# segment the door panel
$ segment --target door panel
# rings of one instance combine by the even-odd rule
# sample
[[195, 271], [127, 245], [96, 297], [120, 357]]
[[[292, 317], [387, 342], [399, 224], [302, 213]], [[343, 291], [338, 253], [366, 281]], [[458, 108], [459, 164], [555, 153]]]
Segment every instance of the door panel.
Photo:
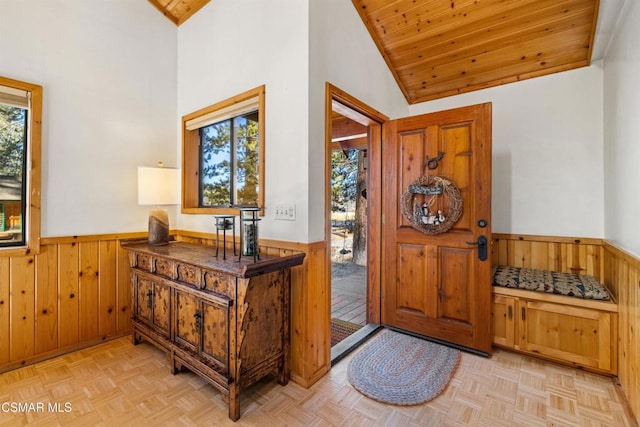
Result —
[[426, 276], [425, 249], [423, 246], [407, 244], [402, 244], [398, 246], [399, 260], [404, 266], [399, 272], [397, 278], [396, 307], [405, 312], [412, 312], [417, 316], [428, 316], [428, 305], [426, 288], [423, 286], [414, 286], [413, 283], [425, 283]]
[[166, 283], [158, 282], [154, 282], [153, 301], [153, 322], [156, 327], [160, 328], [160, 331], [167, 337], [169, 336], [170, 326], [170, 304], [169, 300], [170, 288]]
[[499, 295], [494, 295], [492, 307], [492, 328], [493, 343], [513, 348], [515, 345], [515, 300], [512, 298], [506, 297]]
[[198, 298], [186, 292], [175, 291], [175, 305], [176, 321], [175, 340], [177, 344], [195, 352], [199, 350], [199, 346], [201, 330], [201, 320], [200, 322], [201, 313], [199, 310]]
[[[419, 165], [420, 161], [416, 159], [426, 159], [425, 147], [427, 139], [424, 129], [414, 132], [408, 132], [399, 135], [399, 168], [401, 172], [399, 176], [401, 189], [406, 189], [414, 181], [422, 175], [422, 167]], [[398, 203], [397, 210], [397, 216], [400, 220], [399, 224], [401, 228], [412, 228], [409, 222], [401, 213], [400, 206]]]
[[137, 296], [136, 300], [138, 305], [134, 309], [136, 318], [149, 324], [152, 325], [152, 310], [153, 302], [152, 297], [153, 293], [152, 288], [152, 282], [148, 279], [136, 274], [134, 280], [136, 287], [135, 291]]
[[229, 344], [228, 340], [229, 332], [229, 310], [227, 306], [211, 303], [207, 301], [202, 302], [203, 323], [202, 346], [202, 355], [212, 362], [218, 365], [221, 372], [228, 373]]
[[156, 331], [168, 338], [170, 325], [169, 288], [165, 283], [155, 281], [141, 275], [135, 274], [134, 279], [137, 305], [134, 309], [136, 318], [146, 323], [150, 326], [153, 326]]
[[473, 279], [469, 277], [474, 254], [470, 250], [444, 247], [440, 251], [440, 272], [441, 270], [440, 291], [441, 299], [440, 303], [441, 311], [438, 315], [442, 318], [471, 325], [471, 302], [469, 288], [466, 284], [470, 283]]
[[[478, 260], [478, 247], [471, 244], [481, 236], [490, 237], [491, 157], [491, 104], [485, 104], [391, 121], [386, 126], [383, 150], [383, 232], [382, 323], [489, 353], [491, 348], [491, 309], [490, 260]], [[449, 179], [458, 187], [463, 201], [463, 211], [459, 220], [446, 232], [439, 234], [428, 234], [412, 227], [402, 213], [401, 196], [415, 180], [423, 175], [438, 175]], [[445, 197], [414, 194], [411, 202], [430, 202], [430, 212], [447, 211]], [[483, 228], [478, 223], [481, 218], [488, 224]], [[443, 157], [436, 164], [432, 159], [438, 158], [441, 152]]]

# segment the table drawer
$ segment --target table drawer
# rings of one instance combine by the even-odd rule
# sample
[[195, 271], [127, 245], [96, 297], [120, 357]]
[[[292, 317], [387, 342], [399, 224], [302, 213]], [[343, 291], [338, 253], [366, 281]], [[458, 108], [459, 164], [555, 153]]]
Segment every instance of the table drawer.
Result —
[[202, 278], [202, 273], [201, 269], [190, 264], [178, 263], [176, 270], [177, 275], [176, 278], [179, 282], [196, 287], [197, 288], [201, 288]]
[[176, 279], [176, 263], [172, 260], [161, 258], [156, 258], [153, 260], [154, 268], [154, 272], [158, 275], [172, 280]]
[[133, 267], [136, 267], [140, 269], [148, 272], [152, 272], [152, 259], [151, 255], [140, 253], [135, 253], [134, 263]]
[[233, 296], [232, 289], [232, 280], [236, 280], [225, 274], [218, 273], [213, 271], [205, 271], [203, 276], [204, 282], [203, 286], [203, 290], [232, 297]]

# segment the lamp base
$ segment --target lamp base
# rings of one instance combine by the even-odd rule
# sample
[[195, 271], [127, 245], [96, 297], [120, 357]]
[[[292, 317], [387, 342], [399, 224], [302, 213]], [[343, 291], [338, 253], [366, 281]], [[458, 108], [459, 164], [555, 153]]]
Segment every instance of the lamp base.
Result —
[[167, 210], [161, 209], [155, 209], [150, 211], [148, 226], [148, 244], [154, 246], [165, 245], [169, 243], [169, 223]]

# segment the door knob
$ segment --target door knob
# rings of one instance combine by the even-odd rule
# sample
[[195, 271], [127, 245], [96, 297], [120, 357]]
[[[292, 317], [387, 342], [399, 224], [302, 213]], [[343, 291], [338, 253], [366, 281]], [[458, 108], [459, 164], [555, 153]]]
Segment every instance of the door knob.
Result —
[[486, 261], [488, 256], [488, 244], [487, 246], [488, 241], [486, 237], [483, 235], [481, 235], [476, 242], [465, 242], [469, 245], [476, 245], [478, 246], [478, 250], [477, 255], [480, 261]]

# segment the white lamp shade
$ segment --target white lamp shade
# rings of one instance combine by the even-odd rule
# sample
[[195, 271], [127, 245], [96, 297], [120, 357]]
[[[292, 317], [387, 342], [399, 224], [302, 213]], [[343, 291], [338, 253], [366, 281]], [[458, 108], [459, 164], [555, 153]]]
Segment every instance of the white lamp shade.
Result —
[[175, 205], [179, 203], [179, 183], [179, 169], [162, 167], [148, 167], [138, 166], [138, 205]]

